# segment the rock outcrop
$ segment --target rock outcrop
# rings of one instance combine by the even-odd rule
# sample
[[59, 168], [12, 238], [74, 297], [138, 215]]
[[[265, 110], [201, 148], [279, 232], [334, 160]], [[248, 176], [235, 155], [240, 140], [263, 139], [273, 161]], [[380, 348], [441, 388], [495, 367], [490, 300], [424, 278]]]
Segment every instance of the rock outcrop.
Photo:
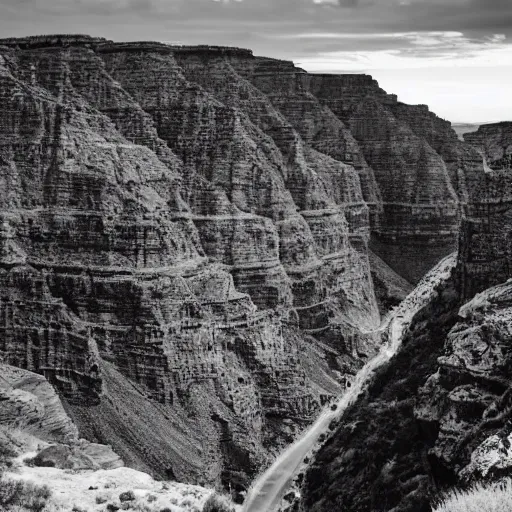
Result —
[[57, 467], [67, 469], [115, 469], [124, 465], [122, 460], [109, 446], [92, 443], [84, 439], [79, 439], [78, 429], [67, 414], [55, 389], [43, 376], [20, 368], [0, 363], [0, 444], [9, 445], [9, 438], [22, 437], [18, 444], [23, 445], [23, 437], [47, 445], [33, 459], [33, 464], [43, 467]]
[[[256, 472], [283, 443], [289, 442], [329, 396], [337, 393], [379, 342], [363, 332], [380, 322], [365, 248], [368, 237], [367, 209], [355, 169], [309, 147], [261, 92], [240, 76], [239, 82], [268, 108], [267, 117], [294, 137], [290, 147], [273, 138], [256, 118], [252, 100], [243, 107], [189, 80], [177, 61], [187, 50], [149, 43], [118, 44], [86, 37], [51, 36], [44, 38], [0, 41], [0, 167], [5, 192], [0, 200], [2, 221], [0, 249], [3, 335], [0, 348], [7, 363], [41, 373], [59, 390], [76, 425], [92, 441], [110, 444], [131, 465], [161, 476], [208, 483], [230, 482]], [[360, 214], [363, 224], [353, 221]]]
[[512, 168], [512, 122], [504, 122], [500, 123], [488, 124], [479, 127], [477, 131], [464, 134], [464, 140], [468, 143], [477, 148], [486, 158], [490, 166], [494, 169], [508, 169]]
[[0, 363], [0, 399], [2, 405], [0, 411], [0, 426], [11, 429], [19, 429], [36, 436], [40, 439], [50, 442], [72, 443], [78, 441], [78, 430], [66, 413], [55, 390], [43, 376], [12, 366]]
[[[308, 80], [308, 89], [340, 119], [346, 123], [359, 145], [366, 160], [373, 170], [381, 194], [383, 210], [379, 224], [372, 229], [372, 250], [407, 280], [415, 283], [440, 259], [455, 249], [460, 217], [460, 201], [465, 199], [458, 196], [445, 154], [439, 150], [445, 146], [450, 149], [461, 144], [447, 122], [435, 117], [426, 106], [410, 106], [398, 102], [396, 95], [388, 94], [369, 75], [312, 75]], [[419, 253], [423, 254], [421, 260], [416, 257]]]

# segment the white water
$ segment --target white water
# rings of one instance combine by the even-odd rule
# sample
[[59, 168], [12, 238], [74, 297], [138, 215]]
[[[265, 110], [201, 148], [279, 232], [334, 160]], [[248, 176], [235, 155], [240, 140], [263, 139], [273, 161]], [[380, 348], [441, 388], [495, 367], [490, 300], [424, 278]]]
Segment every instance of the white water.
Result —
[[351, 387], [336, 403], [337, 407], [334, 411], [328, 406], [302, 436], [283, 451], [270, 468], [257, 478], [249, 490], [243, 508], [243, 512], [272, 512], [277, 508], [301, 466], [304, 459], [311, 450], [317, 443], [321, 434], [326, 432], [331, 421], [340, 418], [348, 407], [353, 403], [368, 383], [369, 378], [378, 367], [390, 360], [400, 347], [404, 332], [414, 316], [422, 307], [428, 303], [435, 293], [435, 288], [437, 284], [448, 278], [455, 263], [455, 257], [451, 255], [443, 260], [423, 278], [416, 288], [382, 323], [376, 332], [388, 329], [388, 343], [381, 348], [380, 352], [359, 371], [354, 380]]

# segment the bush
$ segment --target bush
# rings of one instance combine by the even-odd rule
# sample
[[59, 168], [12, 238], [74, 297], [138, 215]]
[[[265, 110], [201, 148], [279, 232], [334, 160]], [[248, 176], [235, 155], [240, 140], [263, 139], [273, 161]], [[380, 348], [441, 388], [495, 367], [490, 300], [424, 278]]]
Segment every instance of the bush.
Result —
[[466, 491], [457, 490], [452, 492], [445, 497], [441, 499], [441, 504], [434, 508], [434, 512], [510, 512], [512, 509], [512, 479], [508, 479], [497, 483], [489, 484], [477, 484], [472, 488]]
[[30, 511], [36, 512], [40, 512], [44, 509], [51, 494], [50, 490], [46, 485], [40, 486], [29, 482], [17, 481], [3, 478], [0, 482], [0, 509], [4, 509], [8, 510], [16, 506], [22, 507]]
[[136, 497], [133, 491], [129, 490], [129, 491], [124, 492], [119, 495], [119, 498], [121, 502], [133, 501], [137, 498]]
[[11, 437], [8, 432], [2, 429], [0, 432], [0, 473], [2, 468], [9, 467], [12, 465], [11, 459], [17, 456], [17, 453], [14, 447]]
[[2, 479], [0, 482], [0, 506], [8, 507], [7, 506], [16, 504], [17, 498], [22, 495], [24, 488], [24, 483], [20, 481], [9, 480], [7, 479]]
[[234, 512], [234, 508], [229, 504], [228, 500], [223, 497], [216, 494], [212, 494], [205, 503], [203, 507], [202, 512]]

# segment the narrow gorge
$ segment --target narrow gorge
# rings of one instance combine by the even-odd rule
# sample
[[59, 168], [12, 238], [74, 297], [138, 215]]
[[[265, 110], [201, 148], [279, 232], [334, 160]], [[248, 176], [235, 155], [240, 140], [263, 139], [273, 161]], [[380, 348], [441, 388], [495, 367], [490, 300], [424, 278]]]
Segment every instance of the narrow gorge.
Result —
[[[485, 126], [459, 140], [451, 125], [422, 105], [406, 105], [366, 74], [311, 74], [288, 61], [256, 56], [249, 50], [229, 47], [172, 45], [151, 41], [121, 43], [80, 34], [0, 39], [0, 366], [10, 375], [26, 370], [57, 392], [59, 440], [85, 438], [110, 463], [119, 463], [161, 479], [227, 490], [240, 503], [254, 478], [314, 421], [325, 406], [349, 389], [358, 371], [379, 352], [383, 341], [377, 327], [439, 261], [457, 251], [455, 268], [411, 321], [398, 355], [382, 366], [312, 461], [294, 507], [303, 511], [429, 510], [432, 495], [483, 470], [476, 456], [492, 435], [509, 435], [508, 350], [512, 248], [511, 122]], [[0, 424], [13, 424], [12, 414], [0, 414]], [[13, 378], [0, 389], [12, 394]]]

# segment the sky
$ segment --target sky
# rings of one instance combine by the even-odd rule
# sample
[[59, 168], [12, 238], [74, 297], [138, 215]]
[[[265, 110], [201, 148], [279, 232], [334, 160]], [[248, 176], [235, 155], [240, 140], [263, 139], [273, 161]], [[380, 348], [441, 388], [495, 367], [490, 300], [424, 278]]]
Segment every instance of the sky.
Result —
[[20, 36], [51, 33], [82, 33], [120, 41], [153, 40], [173, 43], [225, 45], [249, 48], [257, 55], [288, 59], [310, 72], [368, 73], [378, 80], [381, 86], [404, 102], [428, 104], [433, 112], [453, 122], [489, 122], [512, 119], [512, 0], [0, 0], [0, 37]]

